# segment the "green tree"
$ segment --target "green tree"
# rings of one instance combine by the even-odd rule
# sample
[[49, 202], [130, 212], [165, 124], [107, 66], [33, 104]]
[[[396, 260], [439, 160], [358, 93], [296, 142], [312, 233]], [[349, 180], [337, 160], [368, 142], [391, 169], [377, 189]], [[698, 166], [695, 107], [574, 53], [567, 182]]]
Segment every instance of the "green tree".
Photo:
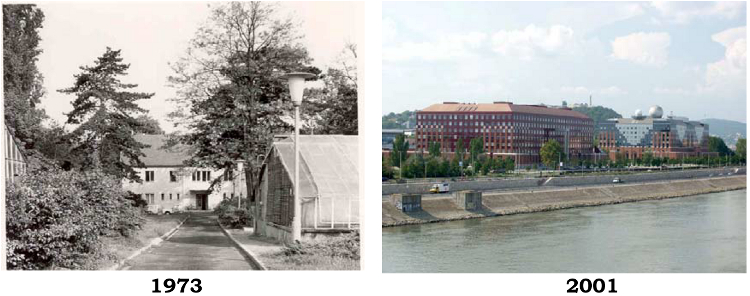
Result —
[[740, 156], [739, 157], [740, 161], [744, 161], [746, 158], [746, 139], [742, 138], [741, 138], [737, 140], [736, 149], [736, 154]]
[[464, 159], [466, 150], [464, 146], [464, 140], [460, 138], [459, 138], [456, 143], [455, 155], [461, 163]]
[[470, 154], [470, 158], [473, 164], [478, 160], [478, 157], [484, 153], [484, 144], [483, 139], [479, 138], [475, 138], [470, 141], [470, 146], [469, 150]]
[[553, 139], [551, 139], [543, 145], [540, 150], [540, 153], [542, 161], [548, 168], [555, 168], [557, 163], [561, 156], [563, 152], [562, 148], [558, 142]]
[[404, 135], [400, 134], [394, 139], [392, 153], [390, 154], [391, 160], [391, 165], [401, 167], [402, 163], [404, 163], [407, 159], [407, 155], [409, 144], [405, 139]]
[[33, 148], [41, 129], [40, 122], [47, 117], [43, 110], [36, 108], [44, 94], [43, 84], [43, 78], [37, 67], [36, 63], [42, 51], [39, 47], [40, 38], [39, 31], [43, 26], [44, 13], [33, 4], [3, 4], [3, 69], [4, 79], [3, 83], [4, 119], [14, 134], [23, 144], [24, 148]]
[[[170, 114], [173, 122], [189, 132], [173, 135], [176, 141], [192, 147], [193, 151], [190, 165], [200, 167], [212, 167], [216, 169], [232, 169], [238, 160], [244, 160], [247, 191], [255, 202], [255, 183], [260, 164], [258, 156], [265, 154], [275, 134], [290, 133], [294, 127], [283, 119], [293, 115], [294, 107], [285, 82], [278, 74], [295, 71], [310, 72], [317, 75], [321, 73], [319, 69], [309, 66], [312, 61], [303, 45], [295, 23], [291, 17], [280, 17], [277, 4], [266, 2], [230, 2], [213, 6], [209, 19], [199, 29], [189, 44], [185, 55], [172, 65], [174, 73], [168, 80], [177, 90], [176, 111]], [[306, 95], [302, 106], [306, 106], [311, 96]]]
[[728, 148], [722, 139], [718, 137], [711, 136], [710, 135], [708, 144], [708, 148], [710, 152], [720, 152], [718, 153], [722, 156], [727, 155], [732, 155], [733, 152]]
[[66, 94], [72, 94], [77, 96], [72, 103], [73, 109], [67, 116], [67, 123], [78, 125], [69, 136], [73, 144], [72, 151], [86, 156], [86, 162], [82, 164], [82, 168], [102, 169], [114, 176], [138, 179], [132, 167], [142, 165], [139, 157], [143, 155], [141, 151], [145, 146], [134, 139], [133, 134], [144, 131], [144, 126], [133, 116], [148, 112], [137, 105], [137, 101], [150, 98], [155, 94], [149, 93], [130, 92], [129, 89], [136, 88], [137, 84], [122, 83], [119, 77], [125, 75], [130, 65], [123, 63], [120, 54], [120, 50], [112, 50], [108, 47], [103, 55], [96, 60], [93, 66], [82, 66], [80, 74], [75, 75], [75, 81], [72, 87], [57, 91]]
[[440, 143], [438, 142], [431, 142], [428, 147], [429, 147], [429, 155], [433, 157], [440, 157], [441, 153], [440, 148], [441, 150]]
[[515, 162], [514, 160], [510, 158], [506, 158], [505, 161], [505, 170], [508, 171], [514, 171], [515, 169]]
[[391, 178], [393, 178], [394, 173], [392, 167], [392, 166], [390, 163], [389, 158], [383, 158], [382, 163], [382, 177]]
[[426, 167], [427, 177], [441, 177], [443, 176], [440, 170], [441, 166], [440, 162], [439, 162], [438, 158], [433, 157], [429, 157], [429, 159], [426, 163]]

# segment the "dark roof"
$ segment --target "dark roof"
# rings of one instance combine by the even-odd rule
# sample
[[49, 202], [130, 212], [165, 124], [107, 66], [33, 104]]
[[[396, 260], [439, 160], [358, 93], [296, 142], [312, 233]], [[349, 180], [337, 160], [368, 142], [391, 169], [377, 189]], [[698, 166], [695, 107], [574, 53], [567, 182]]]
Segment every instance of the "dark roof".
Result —
[[153, 135], [140, 134], [133, 136], [138, 142], [151, 146], [140, 150], [146, 155], [139, 159], [148, 167], [153, 167], [160, 166], [164, 167], [179, 166], [184, 166], [184, 162], [190, 158], [186, 146], [180, 145], [166, 149], [162, 147], [167, 139], [167, 135]]

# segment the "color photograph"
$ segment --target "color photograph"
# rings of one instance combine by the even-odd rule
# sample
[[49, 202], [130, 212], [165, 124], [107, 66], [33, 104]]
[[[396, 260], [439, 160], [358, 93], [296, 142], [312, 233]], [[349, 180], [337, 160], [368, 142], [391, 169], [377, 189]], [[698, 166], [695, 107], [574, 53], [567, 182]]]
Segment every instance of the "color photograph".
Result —
[[746, 2], [384, 2], [382, 13], [382, 271], [390, 273], [746, 273]]

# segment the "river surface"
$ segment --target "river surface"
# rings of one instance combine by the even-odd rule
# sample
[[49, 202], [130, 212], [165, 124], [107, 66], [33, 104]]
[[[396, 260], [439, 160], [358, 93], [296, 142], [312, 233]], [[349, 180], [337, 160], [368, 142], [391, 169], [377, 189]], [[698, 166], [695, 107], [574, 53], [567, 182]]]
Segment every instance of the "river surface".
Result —
[[670, 199], [580, 208], [479, 219], [382, 228], [383, 272], [575, 272], [601, 273], [660, 272], [746, 272], [746, 189]]

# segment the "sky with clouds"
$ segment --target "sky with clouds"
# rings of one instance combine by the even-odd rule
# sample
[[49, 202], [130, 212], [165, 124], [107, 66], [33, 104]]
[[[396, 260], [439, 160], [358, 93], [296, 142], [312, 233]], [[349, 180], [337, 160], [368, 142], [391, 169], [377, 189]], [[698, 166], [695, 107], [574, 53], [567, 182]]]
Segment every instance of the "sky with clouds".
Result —
[[647, 110], [653, 104], [661, 105], [667, 114], [686, 116], [692, 119], [719, 118], [746, 122], [746, 7], [744, 2], [444, 2], [384, 2], [382, 20], [383, 48], [383, 114], [419, 109], [444, 101], [474, 102], [478, 103], [507, 100], [522, 104], [540, 103], [558, 105], [564, 100], [570, 103], [587, 103], [591, 94], [594, 104], [612, 108], [624, 116], [629, 116], [637, 109]]
[[[175, 90], [167, 86], [167, 77], [173, 73], [169, 65], [183, 55], [189, 42], [201, 24], [207, 20], [211, 9], [208, 2], [41, 2], [36, 5], [45, 13], [44, 27], [40, 31], [42, 53], [37, 64], [44, 78], [45, 95], [42, 99], [42, 106], [50, 117], [61, 124], [67, 120], [64, 113], [72, 111], [71, 103], [75, 96], [58, 93], [58, 89], [71, 87], [75, 81], [73, 75], [80, 73], [79, 66], [90, 65], [105, 52], [105, 48], [121, 49], [124, 62], [131, 64], [127, 77], [122, 78], [124, 82], [140, 84], [136, 91], [156, 93], [151, 99], [138, 102], [149, 111], [149, 115], [159, 120], [162, 128], [168, 132], [175, 130], [165, 117], [174, 108], [168, 99], [175, 97]], [[302, 42], [307, 48], [315, 66], [324, 70], [335, 64], [347, 42], [362, 43], [364, 5], [360, 2], [280, 2], [278, 15], [292, 17], [300, 23], [299, 31], [305, 36]]]

